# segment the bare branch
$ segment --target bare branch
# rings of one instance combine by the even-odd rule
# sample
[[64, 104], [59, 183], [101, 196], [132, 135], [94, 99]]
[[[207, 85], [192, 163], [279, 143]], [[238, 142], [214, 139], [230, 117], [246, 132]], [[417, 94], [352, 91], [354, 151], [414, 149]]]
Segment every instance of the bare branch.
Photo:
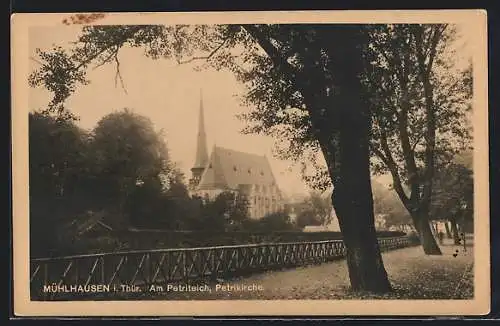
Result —
[[118, 51], [116, 51], [114, 57], [114, 59], [116, 63], [116, 67], [115, 82], [115, 88], [117, 84], [117, 79], [119, 79], [123, 90], [126, 93], [124, 94], [128, 94], [126, 89], [124, 83], [120, 70], [120, 63], [118, 57]]
[[109, 55], [93, 68], [93, 70], [98, 69], [96, 68], [100, 67], [105, 64], [110, 62], [117, 54], [119, 50], [119, 46], [115, 46], [115, 48]]
[[48, 67], [47, 65], [37, 59], [32, 56], [30, 56], [30, 60], [34, 61], [35, 62], [44, 67]]
[[123, 37], [119, 39], [114, 43], [109, 45], [98, 51], [81, 62], [80, 63], [79, 65], [74, 68], [74, 70], [78, 70], [83, 67], [90, 63], [91, 61], [95, 59], [100, 55], [108, 50], [113, 47], [120, 47], [130, 38], [137, 32], [139, 31], [144, 27], [140, 26], [136, 26], [135, 28], [131, 30], [130, 34], [127, 34]]
[[208, 55], [204, 56], [195, 56], [191, 58], [184, 61], [178, 60], [177, 61], [178, 64], [186, 64], [192, 62], [196, 60], [208, 60], [212, 57], [226, 44], [227, 40], [229, 40], [229, 37], [227, 37], [213, 50]]
[[411, 146], [413, 153], [416, 147], [424, 137], [425, 134], [423, 133], [421, 133], [416, 139], [415, 143], [411, 145]]

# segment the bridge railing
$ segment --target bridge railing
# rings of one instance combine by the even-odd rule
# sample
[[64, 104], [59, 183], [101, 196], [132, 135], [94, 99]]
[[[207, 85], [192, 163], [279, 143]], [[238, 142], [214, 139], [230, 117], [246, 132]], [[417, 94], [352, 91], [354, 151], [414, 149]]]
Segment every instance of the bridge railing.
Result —
[[[89, 292], [95, 289], [96, 285], [107, 287], [112, 286], [166, 284], [174, 282], [191, 282], [222, 279], [263, 271], [325, 262], [345, 257], [346, 250], [342, 240], [330, 240], [328, 241], [254, 244], [191, 248], [167, 249], [121, 252], [34, 259], [30, 263], [30, 280], [32, 300], [55, 298], [54, 294], [66, 293], [71, 288]], [[379, 246], [382, 251], [401, 248], [412, 245], [412, 241], [407, 237], [379, 238]]]

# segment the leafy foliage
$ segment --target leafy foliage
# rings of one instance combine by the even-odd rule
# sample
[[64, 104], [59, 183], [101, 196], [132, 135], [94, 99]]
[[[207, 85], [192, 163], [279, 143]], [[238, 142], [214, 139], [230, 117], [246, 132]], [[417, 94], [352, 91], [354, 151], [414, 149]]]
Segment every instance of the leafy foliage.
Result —
[[282, 231], [290, 231], [298, 229], [291, 220], [289, 215], [285, 212], [275, 212], [277, 213], [272, 213], [265, 216], [260, 219], [256, 220], [250, 220], [245, 221], [244, 226], [244, 230], [265, 232]]
[[92, 185], [87, 173], [88, 161], [88, 135], [71, 121], [65, 121], [36, 112], [29, 115], [29, 169], [30, 185], [29, 189], [30, 201], [30, 212], [31, 248], [35, 251], [50, 245], [56, 240], [62, 224], [84, 208], [90, 206], [93, 200], [85, 195], [91, 193]]
[[206, 230], [216, 230], [223, 231], [232, 229], [235, 230], [240, 229], [245, 220], [248, 219], [248, 202], [245, 197], [232, 192], [222, 192], [212, 201], [205, 202], [203, 210], [198, 223]]
[[329, 224], [331, 222], [332, 214], [332, 207], [331, 200], [330, 196], [325, 196], [321, 193], [313, 190], [301, 205], [297, 217], [296, 223], [298, 227], [302, 228], [308, 225], [316, 225], [316, 226]]
[[[64, 246], [55, 244], [59, 241], [73, 241], [80, 238], [80, 229], [91, 228], [99, 220], [107, 223], [116, 229], [127, 227], [130, 221], [125, 217], [130, 217], [137, 222], [137, 216], [141, 216], [140, 223], [162, 218], [158, 212], [164, 210], [164, 197], [187, 196], [187, 191], [181, 189], [181, 177], [168, 159], [167, 147], [160, 134], [155, 132], [150, 121], [127, 110], [123, 110], [104, 117], [92, 132], [81, 130], [71, 118], [55, 117], [47, 113], [34, 112], [29, 115], [30, 185], [30, 221], [32, 240], [32, 248], [35, 252]], [[63, 240], [57, 236], [62, 234], [66, 235]]]
[[123, 205], [128, 195], [141, 185], [145, 190], [149, 187], [168, 188], [168, 184], [173, 176], [174, 169], [169, 159], [166, 145], [161, 135], [156, 132], [151, 121], [128, 110], [124, 110], [112, 113], [102, 118], [93, 131], [92, 151], [95, 163], [93, 172], [100, 185], [98, 190], [102, 199], [120, 206]]
[[471, 220], [473, 217], [473, 204], [474, 184], [472, 171], [464, 165], [452, 162], [437, 173], [434, 191], [434, 199], [431, 211], [431, 217], [434, 219], [446, 219], [453, 216], [457, 222], [464, 219]]
[[[470, 147], [470, 129], [467, 121], [472, 93], [471, 66], [462, 71], [453, 66], [453, 53], [449, 47], [456, 36], [453, 26], [431, 25], [389, 25], [381, 27], [373, 33], [373, 54], [375, 59], [367, 71], [365, 81], [375, 115], [373, 129], [373, 149], [379, 160], [374, 163], [374, 171], [378, 173], [391, 172], [388, 163], [394, 162], [396, 166], [394, 176], [405, 184], [424, 181], [430, 168], [425, 160], [425, 154], [431, 145], [429, 132], [435, 134], [435, 144], [432, 150], [438, 164], [445, 164], [451, 160], [455, 154]], [[432, 89], [432, 94], [426, 94], [421, 78], [427, 78]], [[418, 53], [422, 50], [427, 56], [423, 63], [419, 63]], [[418, 43], [419, 35], [428, 41], [424, 44]], [[431, 108], [426, 108], [427, 99], [431, 100]], [[426, 72], [422, 74], [418, 67], [422, 65]], [[433, 125], [429, 125], [431, 116]]]
[[403, 205], [397, 195], [394, 191], [377, 182], [372, 182], [373, 191], [374, 209], [374, 214], [383, 214], [386, 222], [386, 226], [397, 226], [409, 224], [411, 223], [411, 218], [407, 209]]

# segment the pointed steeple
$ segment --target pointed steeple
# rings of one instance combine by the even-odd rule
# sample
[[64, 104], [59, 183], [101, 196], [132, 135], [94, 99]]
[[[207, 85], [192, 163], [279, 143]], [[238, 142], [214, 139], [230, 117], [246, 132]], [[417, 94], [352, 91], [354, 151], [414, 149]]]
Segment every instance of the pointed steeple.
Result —
[[198, 128], [196, 153], [194, 166], [193, 166], [192, 170], [199, 169], [204, 169], [208, 161], [208, 156], [206, 136], [205, 132], [204, 119], [204, 112], [202, 92], [200, 88], [200, 96], [199, 115]]

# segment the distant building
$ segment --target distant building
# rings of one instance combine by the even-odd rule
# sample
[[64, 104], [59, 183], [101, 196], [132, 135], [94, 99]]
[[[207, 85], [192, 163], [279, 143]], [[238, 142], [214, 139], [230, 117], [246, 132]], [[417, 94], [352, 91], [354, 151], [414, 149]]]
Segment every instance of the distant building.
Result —
[[407, 233], [416, 232], [416, 231], [415, 227], [411, 224], [403, 224], [399, 225], [391, 225], [388, 229], [388, 231], [399, 231]]
[[196, 151], [194, 167], [191, 169], [192, 177], [189, 182], [190, 193], [204, 199], [213, 200], [221, 193], [228, 191], [245, 197], [249, 205], [249, 217], [254, 218], [259, 218], [272, 213], [283, 211], [284, 205], [282, 194], [277, 184], [268, 159], [264, 156], [213, 146], [210, 156], [208, 156], [204, 123], [204, 115], [203, 102], [200, 97], [199, 119]]
[[387, 229], [386, 222], [387, 214], [375, 214], [374, 219], [375, 217], [374, 223], [375, 221], [375, 229], [380, 231], [385, 230]]

